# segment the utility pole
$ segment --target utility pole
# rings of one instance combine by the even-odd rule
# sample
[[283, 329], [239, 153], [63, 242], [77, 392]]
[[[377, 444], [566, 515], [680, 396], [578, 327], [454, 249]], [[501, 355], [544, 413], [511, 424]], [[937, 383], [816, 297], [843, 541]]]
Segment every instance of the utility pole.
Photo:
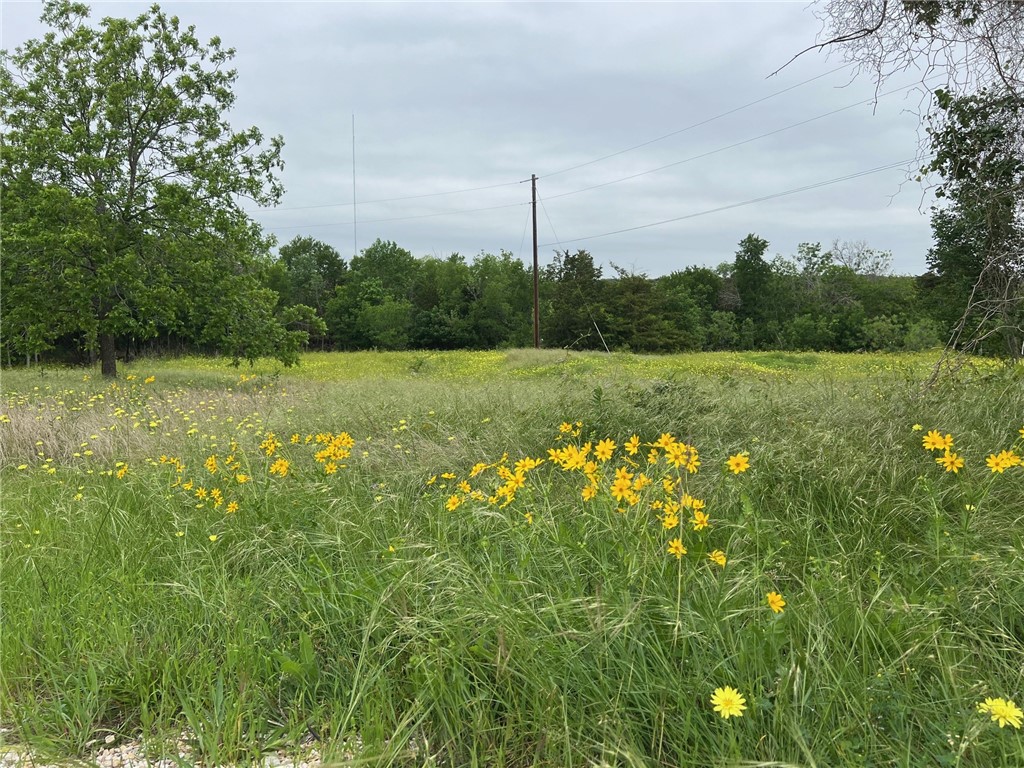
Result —
[[540, 349], [539, 296], [539, 277], [537, 223], [537, 204], [536, 185], [537, 175], [531, 174], [532, 196], [532, 218], [533, 240], [533, 279], [534, 327], [534, 344], [536, 349]]

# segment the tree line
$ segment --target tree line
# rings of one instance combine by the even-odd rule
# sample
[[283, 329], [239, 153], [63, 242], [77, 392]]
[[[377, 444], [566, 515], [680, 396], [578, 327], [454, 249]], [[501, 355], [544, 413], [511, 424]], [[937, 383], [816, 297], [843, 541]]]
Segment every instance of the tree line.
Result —
[[[733, 258], [714, 268], [693, 265], [664, 276], [651, 277], [613, 265], [607, 275], [588, 250], [558, 251], [539, 274], [540, 322], [543, 347], [658, 353], [706, 350], [776, 349], [849, 351], [872, 350], [918, 350], [944, 344], [957, 314], [946, 301], [948, 287], [934, 271], [917, 277], [890, 274], [890, 253], [873, 249], [862, 242], [801, 243], [794, 255], [768, 257], [769, 241], [751, 233], [740, 242]], [[487, 349], [533, 345], [533, 270], [510, 253], [418, 258], [395, 242], [378, 240], [348, 261], [328, 244], [302, 235], [279, 248], [276, 258], [263, 263], [257, 274], [261, 289], [277, 298], [272, 311], [306, 336], [307, 347], [326, 350]], [[169, 325], [152, 334], [147, 342], [126, 336], [117, 340], [120, 355], [141, 352], [216, 351], [217, 344]], [[84, 360], [82, 337], [72, 334], [55, 341], [51, 355], [67, 360]]]

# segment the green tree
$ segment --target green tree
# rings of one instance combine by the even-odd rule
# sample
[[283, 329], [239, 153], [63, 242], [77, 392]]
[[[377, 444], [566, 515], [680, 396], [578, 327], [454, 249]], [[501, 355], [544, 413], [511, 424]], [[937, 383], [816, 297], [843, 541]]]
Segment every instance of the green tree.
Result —
[[556, 251], [552, 264], [547, 267], [547, 278], [554, 283], [545, 315], [541, 325], [541, 331], [545, 346], [560, 347], [576, 347], [588, 349], [602, 349], [604, 345], [600, 337], [600, 329], [606, 320], [603, 299], [602, 271], [588, 251], [581, 249], [574, 253]]
[[222, 312], [220, 330], [195, 312], [226, 306], [264, 306], [257, 274], [270, 244], [239, 206], [243, 197], [265, 206], [276, 203], [283, 191], [276, 177], [283, 140], [273, 137], [267, 147], [258, 128], [234, 132], [224, 118], [234, 101], [235, 71], [226, 67], [234, 54], [215, 37], [203, 46], [192, 27], [185, 28], [155, 6], [134, 19], [104, 18], [97, 27], [87, 26], [88, 6], [55, 0], [44, 5], [42, 19], [52, 30], [3, 56], [5, 66], [0, 71], [0, 116], [5, 127], [0, 159], [0, 190], [4, 215], [4, 337], [28, 353], [66, 333], [81, 333], [89, 349], [99, 347], [104, 376], [115, 376], [117, 336], [153, 337], [162, 329], [201, 325], [203, 338], [236, 351], [290, 338], [272, 313], [258, 311], [228, 329]]
[[287, 306], [302, 304], [313, 307], [322, 318], [327, 303], [334, 294], [336, 286], [342, 283], [346, 276], [348, 266], [337, 250], [328, 244], [310, 237], [298, 236], [279, 248], [278, 264], [283, 265], [286, 272], [286, 279], [281, 296], [282, 305]]
[[414, 286], [422, 285], [420, 278], [421, 263], [407, 250], [390, 241], [378, 239], [350, 261], [349, 268], [325, 305], [325, 319], [330, 337], [335, 344], [346, 349], [363, 349], [372, 347], [388, 349], [403, 349], [409, 346], [413, 331], [413, 321], [419, 309], [412, 299], [415, 293]]
[[468, 331], [470, 268], [460, 254], [454, 252], [447, 259], [427, 258], [421, 261], [411, 291], [414, 308], [412, 333], [410, 339], [410, 346], [421, 349], [456, 349], [470, 347], [472, 340]]
[[366, 281], [377, 280], [384, 288], [386, 294], [395, 300], [407, 300], [411, 298], [412, 288], [416, 280], [420, 263], [408, 250], [402, 248], [392, 241], [383, 241], [379, 238], [350, 261], [351, 278], [357, 286]]
[[532, 337], [532, 278], [521, 261], [515, 258], [508, 251], [502, 251], [498, 256], [482, 253], [474, 261], [469, 270], [469, 279], [465, 291], [467, 302], [467, 329], [471, 346], [475, 348], [493, 348], [505, 346], [525, 346]]
[[658, 280], [667, 292], [676, 296], [686, 296], [684, 302], [694, 307], [696, 314], [688, 317], [687, 337], [686, 348], [700, 349], [708, 340], [708, 330], [711, 325], [711, 315], [717, 309], [719, 296], [724, 286], [724, 278], [713, 270], [705, 267], [690, 266], [681, 271], [674, 272]]
[[935, 195], [950, 201], [948, 206], [934, 209], [932, 223], [935, 244], [928, 255], [928, 263], [937, 278], [938, 303], [948, 308], [944, 320], [956, 326], [954, 338], [963, 348], [979, 344], [985, 350], [988, 338], [1001, 338], [1003, 351], [1019, 357], [1024, 339], [1024, 144], [1024, 100], [1008, 93], [983, 91], [973, 96], [957, 96], [941, 90], [935, 94], [942, 116], [935, 118], [929, 132], [935, 155], [929, 169], [944, 177]]
[[608, 315], [606, 338], [610, 346], [640, 352], [675, 352], [684, 349], [700, 348], [704, 334], [701, 326], [699, 309], [685, 289], [666, 282], [651, 280], [644, 274], [635, 274], [613, 264], [617, 277], [605, 286]]
[[768, 293], [772, 272], [771, 266], [763, 259], [769, 245], [768, 241], [753, 234], [748, 234], [739, 244], [739, 248], [735, 256], [732, 273], [734, 285], [739, 297], [739, 307], [737, 313], [739, 321], [750, 319], [756, 325], [764, 321], [770, 305]]

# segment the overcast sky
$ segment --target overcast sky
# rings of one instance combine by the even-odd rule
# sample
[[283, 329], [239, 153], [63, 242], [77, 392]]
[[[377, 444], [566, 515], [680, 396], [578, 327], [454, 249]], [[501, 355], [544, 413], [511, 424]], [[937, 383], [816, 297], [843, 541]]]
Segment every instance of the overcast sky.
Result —
[[[923, 273], [931, 235], [923, 186], [907, 178], [917, 151], [921, 92], [900, 89], [917, 79], [913, 72], [891, 79], [874, 105], [875, 84], [866, 74], [855, 78], [838, 54], [808, 53], [772, 78], [768, 76], [816, 39], [820, 25], [805, 2], [689, 3], [519, 3], [165, 2], [161, 6], [195, 27], [202, 40], [217, 35], [237, 50], [237, 103], [230, 122], [285, 137], [282, 205], [253, 215], [283, 243], [300, 234], [333, 244], [346, 259], [378, 238], [395, 241], [418, 256], [510, 252], [527, 262], [532, 258], [529, 223], [530, 174], [538, 174], [540, 261], [548, 264], [555, 249], [587, 248], [610, 275], [610, 263], [650, 276], [731, 260], [740, 239], [752, 232], [770, 241], [769, 254], [793, 255], [800, 241], [864, 240], [873, 248], [892, 251], [895, 273]], [[2, 0], [2, 48], [42, 35], [39, 3]], [[96, 3], [91, 18], [137, 15], [147, 3]], [[774, 195], [894, 164], [902, 166], [784, 196]], [[353, 114], [355, 122], [356, 233], [353, 239]]]

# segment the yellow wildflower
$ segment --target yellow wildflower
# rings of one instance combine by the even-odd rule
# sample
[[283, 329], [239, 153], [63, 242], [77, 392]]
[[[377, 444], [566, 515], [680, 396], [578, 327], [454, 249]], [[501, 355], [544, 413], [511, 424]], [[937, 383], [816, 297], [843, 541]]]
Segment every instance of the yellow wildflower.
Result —
[[1008, 724], [1017, 729], [1022, 728], [1022, 720], [1024, 713], [1013, 701], [1000, 698], [986, 698], [983, 702], [977, 703], [977, 712], [990, 715], [993, 722], [998, 722], [1000, 729]]
[[272, 457], [281, 443], [277, 441], [274, 433], [268, 432], [259, 447], [264, 452], [267, 457]]
[[726, 685], [724, 688], [716, 688], [710, 702], [714, 705], [714, 711], [720, 714], [721, 717], [725, 719], [742, 716], [745, 709], [745, 698], [735, 689]]
[[1022, 462], [1021, 458], [1014, 450], [1002, 450], [998, 456], [1006, 468], [1007, 467], [1020, 466]]
[[625, 498], [627, 494], [631, 493], [632, 489], [632, 484], [631, 480], [624, 477], [618, 477], [613, 483], [610, 490], [613, 497], [617, 500], [621, 500]]
[[923, 447], [927, 450], [941, 450], [945, 451], [951, 449], [953, 445], [953, 439], [951, 434], [947, 434], [943, 437], [940, 432], [931, 429], [922, 440]]
[[612, 456], [617, 446], [615, 442], [610, 439], [604, 439], [599, 442], [594, 450], [595, 456], [598, 460], [603, 462], [609, 460]]
[[750, 465], [748, 453], [743, 452], [732, 456], [730, 456], [727, 462], [728, 469], [735, 474], [738, 474], [747, 471]]
[[655, 448], [667, 448], [676, 442], [676, 439], [669, 433], [663, 433], [653, 445]]
[[669, 542], [667, 550], [669, 554], [675, 555], [676, 559], [681, 559], [681, 557], [687, 553], [687, 551], [680, 538], [674, 538]]
[[781, 613], [783, 610], [786, 603], [781, 594], [773, 591], [768, 593], [766, 597], [769, 606], [774, 613]]
[[524, 457], [515, 463], [513, 468], [517, 472], [527, 472], [539, 467], [546, 460], [542, 458], [537, 459], [530, 457]]
[[708, 554], [709, 559], [720, 566], [724, 567], [727, 561], [725, 553], [721, 550], [717, 549]]
[[944, 455], [935, 459], [936, 463], [943, 467], [946, 472], [958, 473], [960, 469], [964, 466], [964, 460], [957, 454], [946, 450]]

